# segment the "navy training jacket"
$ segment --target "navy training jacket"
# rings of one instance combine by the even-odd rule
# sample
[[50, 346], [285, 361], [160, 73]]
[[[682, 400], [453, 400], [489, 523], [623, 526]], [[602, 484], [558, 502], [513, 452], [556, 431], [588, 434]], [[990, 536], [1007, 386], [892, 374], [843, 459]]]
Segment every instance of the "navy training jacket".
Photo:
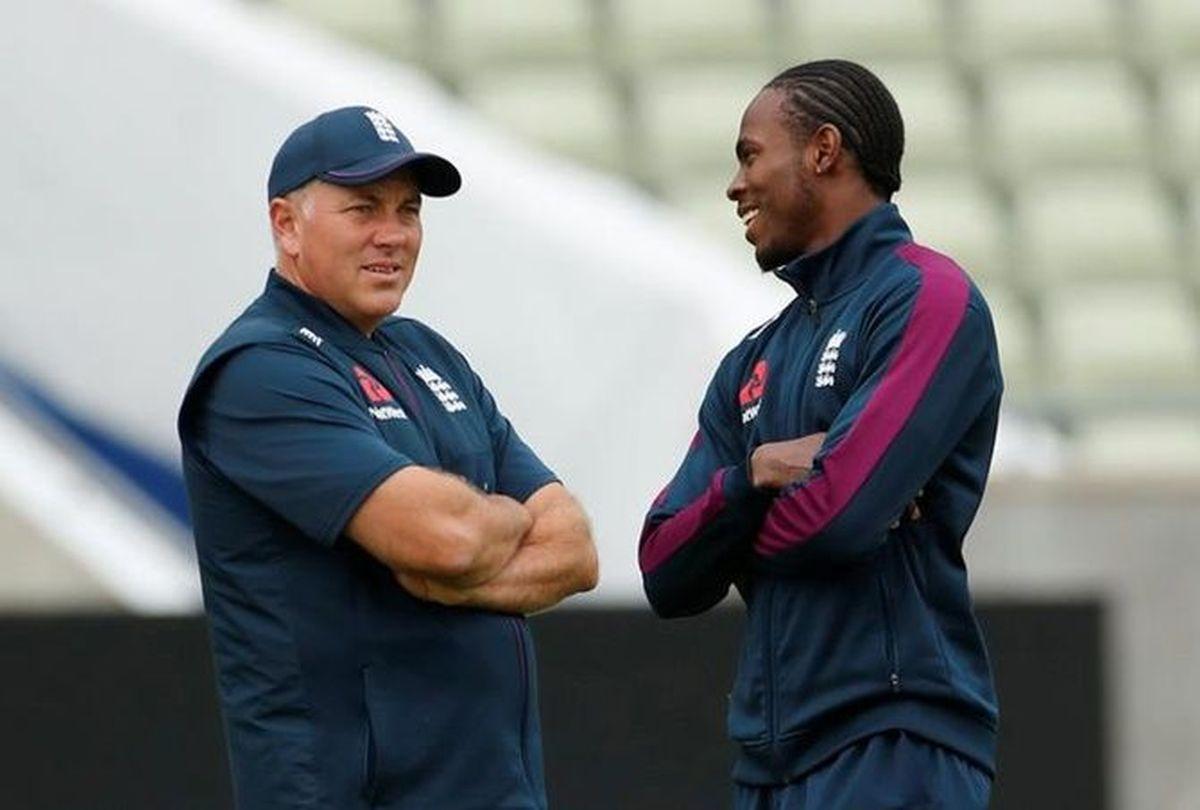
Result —
[[390, 317], [367, 339], [325, 304], [272, 274], [263, 292], [202, 357], [181, 409], [179, 425], [197, 552], [225, 720], [237, 806], [246, 810], [367, 810], [542, 810], [546, 807], [532, 639], [524, 617], [417, 601], [398, 585], [391, 571], [342, 534], [347, 521], [376, 486], [397, 470], [412, 463], [461, 475], [482, 490], [523, 500], [555, 477], [522, 441], [463, 357], [433, 330], [411, 319]]
[[[728, 714], [728, 731], [740, 748], [733, 778], [747, 784], [772, 785], [792, 781], [857, 739], [889, 729], [903, 729], [953, 749], [993, 774], [997, 707], [984, 641], [973, 613], [961, 545], [981, 500], [989, 468], [1003, 386], [990, 310], [966, 274], [951, 259], [915, 243], [894, 204], [881, 204], [857, 222], [833, 245], [792, 262], [777, 272], [798, 294], [782, 312], [746, 337], [721, 362], [701, 404], [698, 430], [678, 472], [652, 505], [641, 535], [639, 559], [649, 603], [665, 618], [699, 613], [720, 602], [735, 584], [749, 614]], [[827, 431], [811, 477], [773, 494], [751, 486], [747, 460], [757, 445]], [[920, 491], [921, 518], [897, 522]]]

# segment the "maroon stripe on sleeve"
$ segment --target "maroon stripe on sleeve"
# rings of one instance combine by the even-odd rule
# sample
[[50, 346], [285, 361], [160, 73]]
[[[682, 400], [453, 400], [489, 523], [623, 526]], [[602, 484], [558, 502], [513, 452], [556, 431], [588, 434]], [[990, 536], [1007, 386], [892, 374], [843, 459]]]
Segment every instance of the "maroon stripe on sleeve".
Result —
[[952, 260], [927, 248], [908, 242], [897, 250], [899, 256], [920, 270], [921, 285], [899, 345], [883, 377], [844, 439], [824, 458], [822, 473], [772, 504], [755, 543], [756, 551], [765, 556], [776, 554], [817, 535], [841, 512], [861, 487], [912, 414], [938, 368], [965, 315], [971, 289], [963, 272]]
[[709, 521], [724, 508], [725, 502], [723, 486], [726, 468], [715, 471], [708, 486], [700, 496], [670, 518], [657, 525], [645, 538], [639, 551], [639, 564], [642, 572], [647, 573], [655, 569], [685, 544]]

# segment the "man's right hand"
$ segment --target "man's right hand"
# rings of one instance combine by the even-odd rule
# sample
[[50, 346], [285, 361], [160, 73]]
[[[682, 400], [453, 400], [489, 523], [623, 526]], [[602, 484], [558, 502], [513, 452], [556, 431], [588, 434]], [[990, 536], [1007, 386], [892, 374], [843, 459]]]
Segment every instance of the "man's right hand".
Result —
[[750, 461], [750, 475], [753, 486], [760, 489], [780, 489], [792, 483], [807, 478], [812, 472], [813, 461], [824, 441], [826, 433], [813, 433], [797, 439], [766, 443], [759, 446], [753, 451]]

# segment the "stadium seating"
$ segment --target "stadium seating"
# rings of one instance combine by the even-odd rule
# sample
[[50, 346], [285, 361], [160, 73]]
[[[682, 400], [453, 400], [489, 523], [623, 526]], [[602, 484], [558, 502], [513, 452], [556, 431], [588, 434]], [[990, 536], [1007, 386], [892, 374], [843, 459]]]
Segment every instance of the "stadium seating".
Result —
[[1091, 407], [1105, 404], [1105, 398], [1121, 403], [1143, 404], [1157, 397], [1164, 398], [1195, 390], [1200, 380], [1200, 337], [1192, 304], [1178, 283], [1164, 281], [1148, 282], [1127, 281], [1072, 285], [1044, 294], [1047, 345], [1037, 348], [1051, 355], [1050, 375], [1053, 389]]
[[[404, 59], [423, 64], [484, 115], [518, 137], [605, 170], [622, 173], [668, 203], [750, 265], [751, 251], [724, 192], [735, 169], [733, 147], [742, 110], [761, 86], [785, 65], [816, 58], [846, 55], [869, 64], [893, 91], [905, 117], [907, 142], [899, 204], [917, 239], [956, 258], [984, 289], [994, 312], [1012, 402], [1077, 421], [1081, 458], [1119, 458], [1145, 420], [1126, 413], [1145, 404], [1165, 413], [1195, 414], [1200, 401], [1200, 0], [573, 0], [277, 0], [282, 4]], [[1163, 432], [1194, 436], [1194, 423], [1167, 420]]]
[[768, 14], [769, 4], [763, 0], [736, 2], [720, 0], [606, 0], [617, 61], [653, 67], [657, 63], [673, 61], [698, 61], [706, 63], [725, 60], [767, 59], [772, 26]]
[[1185, 175], [1200, 177], [1200, 59], [1177, 66], [1165, 74], [1163, 82], [1164, 117], [1168, 126], [1167, 136], [1172, 150], [1171, 169]]
[[1006, 250], [1002, 230], [1003, 221], [995, 196], [976, 178], [965, 173], [916, 174], [906, 171], [901, 190], [896, 199], [903, 215], [913, 231], [916, 240], [951, 256], [978, 282], [1004, 281], [1006, 277]]
[[832, 56], [865, 59], [896, 57], [913, 57], [936, 58], [945, 54], [948, 36], [941, 11], [943, 3], [938, 0], [786, 0], [786, 6], [791, 16], [791, 27], [794, 31], [792, 53], [805, 59]]
[[1142, 57], [1151, 63], [1186, 58], [1200, 57], [1200, 4], [1192, 0], [1132, 0], [1133, 10], [1142, 38]]
[[1042, 57], [1117, 56], [1121, 49], [1121, 0], [1030, 0], [962, 0], [963, 52], [968, 59], [985, 62], [1000, 59]]
[[895, 96], [905, 121], [905, 169], [920, 171], [931, 167], [964, 169], [969, 167], [974, 153], [971, 128], [971, 108], [964, 88], [957, 76], [945, 70], [940, 62], [929, 60], [915, 61], [892, 61], [873, 63], [873, 67]]
[[1185, 268], [1186, 276], [1192, 284], [1200, 288], [1200, 177], [1192, 185], [1188, 200], [1188, 209], [1185, 213], [1185, 247], [1187, 252], [1185, 258]]
[[992, 144], [991, 159], [996, 170], [1006, 173], [1075, 166], [1138, 166], [1149, 160], [1147, 103], [1129, 71], [1120, 62], [1107, 61], [1012, 62], [990, 68], [985, 78], [986, 109], [985, 128]]
[[397, 2], [386, 0], [341, 0], [335, 4], [324, 0], [279, 0], [281, 4], [297, 13], [344, 35], [370, 44], [386, 53], [405, 59], [415, 59], [421, 56], [420, 46], [423, 17], [419, 3], [406, 1]]
[[1133, 280], [1173, 277], [1180, 268], [1173, 212], [1151, 175], [1116, 171], [1084, 174], [1047, 174], [1022, 184], [1017, 196], [1017, 215], [1020, 275], [1030, 283], [1043, 284], [1123, 278]]
[[1200, 419], [1183, 416], [1142, 414], [1084, 419], [1076, 437], [1073, 465], [1077, 470], [1106, 475], [1131, 478], [1157, 474], [1194, 475], [1200, 473]]
[[770, 76], [767, 67], [761, 61], [723, 65], [689, 64], [664, 67], [646, 73], [640, 88], [641, 114], [645, 125], [646, 147], [656, 169], [656, 179], [665, 189], [677, 178], [699, 170], [731, 170], [740, 119], [746, 106]]
[[586, 65], [565, 65], [552, 70], [529, 65], [482, 71], [462, 80], [463, 97], [489, 118], [505, 129], [538, 144], [589, 164], [615, 170], [621, 169], [620, 128], [624, 118], [614, 88], [597, 69]]
[[441, 35], [439, 45], [441, 68], [450, 76], [460, 76], [486, 69], [496, 64], [533, 63], [544, 66], [589, 59], [595, 52], [592, 14], [594, 4], [583, 0], [455, 0], [432, 4], [433, 15]]
[[1038, 365], [1034, 356], [1033, 330], [1028, 310], [1009, 287], [986, 284], [981, 285], [981, 290], [992, 314], [999, 348], [1002, 370], [1006, 386], [1011, 391], [1014, 387], [1019, 391], [1027, 387], [1035, 380], [1038, 373]]

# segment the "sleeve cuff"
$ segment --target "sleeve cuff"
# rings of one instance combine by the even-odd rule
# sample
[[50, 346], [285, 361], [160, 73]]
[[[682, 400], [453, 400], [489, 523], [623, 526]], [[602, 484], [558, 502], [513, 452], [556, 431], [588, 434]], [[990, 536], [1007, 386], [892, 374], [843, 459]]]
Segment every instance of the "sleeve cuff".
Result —
[[774, 493], [758, 489], [753, 486], [749, 473], [748, 462], [744, 462], [725, 468], [722, 484], [722, 491], [726, 502], [732, 504], [754, 502], [769, 503], [774, 497]]

